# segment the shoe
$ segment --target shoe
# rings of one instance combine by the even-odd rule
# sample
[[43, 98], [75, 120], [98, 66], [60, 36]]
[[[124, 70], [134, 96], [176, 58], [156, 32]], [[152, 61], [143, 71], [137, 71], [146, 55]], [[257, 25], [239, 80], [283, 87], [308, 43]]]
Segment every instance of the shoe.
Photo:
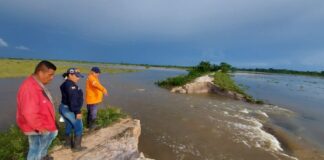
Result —
[[88, 148], [86, 147], [81, 146], [82, 140], [82, 136], [75, 136], [74, 139], [74, 145], [72, 150], [75, 152], [83, 151], [84, 150]]
[[65, 141], [63, 145], [65, 148], [72, 148], [72, 144], [74, 143], [72, 143], [73, 139], [72, 141], [72, 136], [65, 136], [64, 139]]
[[89, 124], [89, 129], [90, 131], [99, 129], [100, 128], [96, 125], [95, 120], [91, 120]]
[[53, 160], [55, 159], [51, 156], [47, 155], [40, 160]]

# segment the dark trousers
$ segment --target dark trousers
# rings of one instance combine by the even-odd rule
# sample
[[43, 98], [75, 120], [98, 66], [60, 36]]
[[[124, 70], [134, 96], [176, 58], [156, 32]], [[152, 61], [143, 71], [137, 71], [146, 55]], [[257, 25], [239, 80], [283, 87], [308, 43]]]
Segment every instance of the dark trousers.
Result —
[[90, 124], [93, 120], [94, 122], [97, 116], [97, 104], [88, 104], [87, 107], [87, 124]]

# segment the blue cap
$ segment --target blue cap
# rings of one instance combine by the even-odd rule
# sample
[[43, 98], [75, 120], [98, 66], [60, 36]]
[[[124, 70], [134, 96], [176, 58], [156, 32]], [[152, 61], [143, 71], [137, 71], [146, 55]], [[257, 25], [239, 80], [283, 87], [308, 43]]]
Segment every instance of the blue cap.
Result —
[[92, 67], [91, 71], [95, 72], [96, 73], [101, 73], [100, 69], [98, 68], [100, 67]]
[[80, 70], [76, 68], [69, 68], [66, 73], [69, 74], [74, 74], [78, 77], [81, 78], [85, 77], [80, 73]]

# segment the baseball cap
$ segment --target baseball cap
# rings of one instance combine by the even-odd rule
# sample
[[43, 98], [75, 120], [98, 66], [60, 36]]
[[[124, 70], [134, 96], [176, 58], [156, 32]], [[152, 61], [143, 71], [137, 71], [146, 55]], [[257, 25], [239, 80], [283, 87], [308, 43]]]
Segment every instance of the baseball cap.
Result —
[[96, 73], [101, 73], [100, 69], [98, 68], [100, 67], [92, 67], [91, 71], [95, 72]]
[[74, 74], [78, 77], [81, 78], [85, 77], [80, 73], [80, 70], [76, 68], [69, 68], [66, 73], [69, 74]]

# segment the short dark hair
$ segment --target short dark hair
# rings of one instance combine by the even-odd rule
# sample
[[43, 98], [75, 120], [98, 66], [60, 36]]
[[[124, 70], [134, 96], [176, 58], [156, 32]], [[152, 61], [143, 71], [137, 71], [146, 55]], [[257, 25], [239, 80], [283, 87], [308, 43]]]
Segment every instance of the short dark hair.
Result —
[[54, 69], [52, 70], [56, 71], [56, 66], [52, 63], [48, 61], [44, 60], [40, 61], [42, 62], [39, 62], [35, 68], [34, 74], [38, 73], [40, 71], [44, 71], [48, 69]]

